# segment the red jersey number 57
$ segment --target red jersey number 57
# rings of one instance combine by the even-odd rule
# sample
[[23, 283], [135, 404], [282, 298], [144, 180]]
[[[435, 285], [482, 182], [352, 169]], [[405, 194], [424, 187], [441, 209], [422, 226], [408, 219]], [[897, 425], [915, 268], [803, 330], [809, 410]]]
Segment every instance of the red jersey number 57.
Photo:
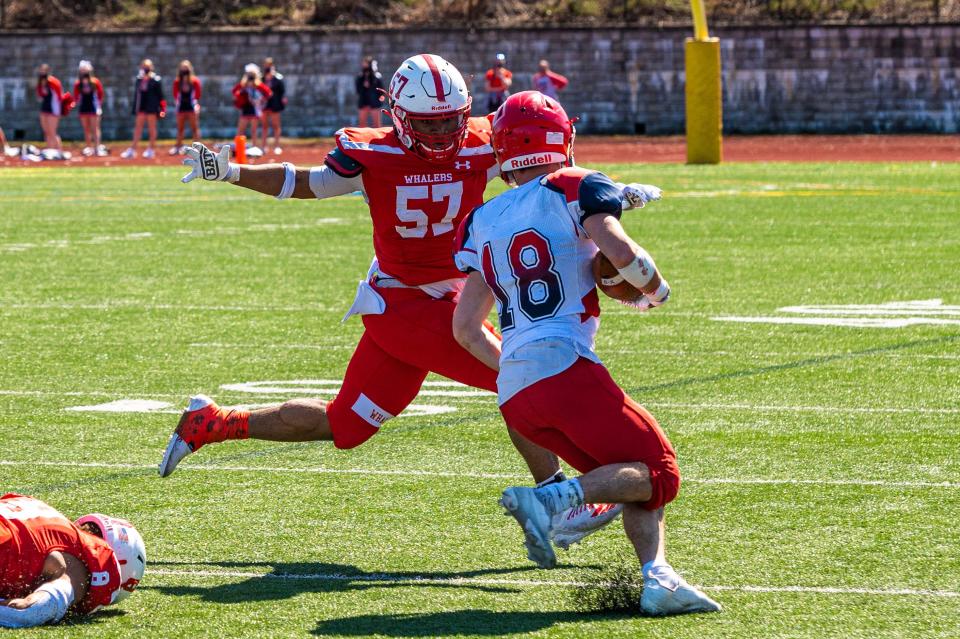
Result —
[[[436, 236], [454, 231], [453, 221], [460, 209], [463, 192], [463, 182], [453, 182], [428, 185], [397, 186], [396, 216], [402, 222], [415, 224], [412, 226], [396, 225], [396, 230], [402, 238], [425, 238], [430, 230]], [[421, 209], [411, 206], [411, 201], [424, 200], [436, 203], [447, 202], [445, 214], [440, 221], [431, 223], [426, 212]]]

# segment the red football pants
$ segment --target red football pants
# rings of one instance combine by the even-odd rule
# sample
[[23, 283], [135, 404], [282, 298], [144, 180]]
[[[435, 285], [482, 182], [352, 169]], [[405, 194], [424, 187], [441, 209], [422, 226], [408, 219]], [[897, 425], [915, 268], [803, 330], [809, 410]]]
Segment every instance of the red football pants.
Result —
[[583, 474], [601, 466], [616, 463], [641, 462], [648, 466], [653, 492], [651, 499], [642, 505], [649, 510], [656, 510], [673, 500], [679, 492], [680, 476], [674, 450], [655, 418], [620, 389], [604, 366], [581, 357], [571, 367], [558, 374], [542, 380], [520, 391], [501, 406], [501, 412], [508, 426], [540, 446], [552, 451]]
[[365, 331], [349, 363], [340, 392], [326, 407], [335, 446], [339, 448], [351, 448], [359, 445], [374, 435], [385, 421], [400, 414], [416, 397], [427, 374], [433, 372], [469, 386], [496, 392], [496, 373], [458, 344], [452, 333], [452, 318], [456, 303], [446, 299], [434, 299], [419, 289], [378, 289], [386, 302], [386, 311], [381, 315], [363, 315]]

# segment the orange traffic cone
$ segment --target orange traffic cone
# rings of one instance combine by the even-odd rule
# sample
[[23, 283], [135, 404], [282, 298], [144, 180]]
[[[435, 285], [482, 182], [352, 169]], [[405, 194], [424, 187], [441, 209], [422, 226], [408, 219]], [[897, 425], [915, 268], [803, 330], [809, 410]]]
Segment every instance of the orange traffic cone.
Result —
[[239, 135], [234, 137], [234, 150], [236, 163], [245, 164], [247, 163], [246, 148], [246, 137], [242, 135]]

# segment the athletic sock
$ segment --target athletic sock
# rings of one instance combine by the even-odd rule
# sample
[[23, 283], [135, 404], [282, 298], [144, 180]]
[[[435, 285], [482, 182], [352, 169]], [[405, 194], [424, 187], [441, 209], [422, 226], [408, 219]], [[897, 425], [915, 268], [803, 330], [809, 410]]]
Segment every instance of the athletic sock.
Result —
[[578, 478], [548, 484], [535, 489], [535, 494], [551, 515], [557, 514], [571, 508], [582, 505], [584, 501], [583, 491]]
[[678, 573], [664, 560], [658, 558], [645, 563], [642, 567], [642, 574], [644, 579], [654, 579], [662, 586], [670, 590], [676, 590], [682, 580]]
[[558, 470], [555, 474], [548, 478], [536, 484], [536, 488], [541, 488], [550, 484], [562, 482], [568, 480], [565, 474], [562, 470]]
[[232, 410], [220, 409], [218, 412], [218, 417], [214, 422], [208, 438], [208, 442], [221, 442], [227, 440], [239, 440], [249, 438], [249, 423], [250, 411], [242, 410]]

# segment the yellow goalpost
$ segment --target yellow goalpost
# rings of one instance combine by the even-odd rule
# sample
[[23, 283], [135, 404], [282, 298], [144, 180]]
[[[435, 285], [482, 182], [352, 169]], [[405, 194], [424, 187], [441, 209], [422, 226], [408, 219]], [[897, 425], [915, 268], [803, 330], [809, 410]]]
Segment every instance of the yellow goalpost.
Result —
[[691, 0], [694, 28], [694, 37], [685, 40], [686, 99], [686, 143], [688, 164], [716, 164], [722, 162], [722, 101], [720, 39], [709, 37], [704, 0]]

